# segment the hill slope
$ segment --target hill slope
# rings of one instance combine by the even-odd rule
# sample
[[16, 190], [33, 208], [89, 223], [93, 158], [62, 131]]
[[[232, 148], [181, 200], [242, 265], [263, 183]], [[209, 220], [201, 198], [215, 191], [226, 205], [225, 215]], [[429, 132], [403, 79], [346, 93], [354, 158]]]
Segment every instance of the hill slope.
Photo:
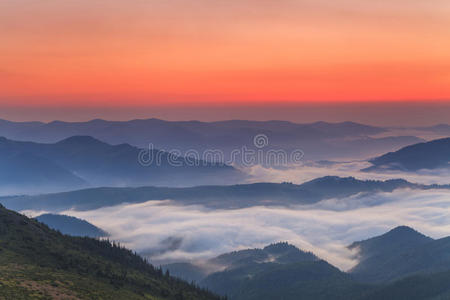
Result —
[[372, 293], [358, 300], [397, 300], [401, 299], [414, 300], [439, 300], [450, 299], [450, 271], [443, 272], [426, 275], [422, 274], [408, 277], [384, 286], [380, 287]]
[[[231, 299], [247, 300], [260, 299], [354, 299], [365, 294], [366, 286], [352, 281], [351, 277], [324, 261], [319, 259], [312, 253], [306, 252], [286, 243], [276, 243], [261, 249], [248, 249], [224, 254], [207, 261], [203, 265], [215, 267], [220, 269], [208, 274], [204, 274], [203, 278], [198, 281], [200, 285], [222, 295], [226, 295]], [[164, 267], [170, 270], [176, 269], [174, 274], [183, 274], [185, 279], [190, 279], [186, 271], [193, 269], [193, 265], [185, 264], [172, 264]], [[179, 268], [183, 266], [184, 270]]]
[[[434, 240], [406, 226], [400, 226], [381, 236], [352, 244], [353, 248], [360, 247], [362, 262], [348, 275], [310, 253], [304, 252], [286, 243], [277, 243], [261, 249], [251, 249], [227, 253], [198, 264], [180, 263], [167, 265], [163, 267], [170, 270], [176, 275], [189, 280], [196, 280], [200, 285], [234, 300], [279, 299], [302, 299], [306, 300], [329, 299], [364, 300], [411, 299], [424, 300], [449, 299], [450, 289], [449, 238]], [[372, 275], [372, 277], [362, 277], [362, 275]], [[382, 281], [377, 276], [384, 276]]]
[[87, 187], [87, 183], [74, 173], [51, 160], [36, 154], [30, 153], [24, 149], [14, 149], [9, 146], [9, 140], [0, 137], [0, 182], [1, 194], [12, 193], [23, 190], [41, 192], [48, 192], [57, 191], [63, 189], [74, 189]]
[[88, 222], [84, 220], [74, 217], [65, 215], [51, 214], [43, 214], [35, 218], [38, 221], [45, 224], [51, 228], [60, 231], [61, 233], [73, 236], [84, 236], [96, 238], [101, 237], [107, 237], [108, 233]]
[[408, 227], [402, 226], [394, 229], [385, 234], [364, 241], [356, 242], [348, 247], [352, 249], [358, 249], [360, 261], [350, 272], [356, 279], [366, 282], [386, 282], [401, 278], [418, 273], [432, 273], [450, 270], [450, 237], [434, 240]]
[[421, 143], [405, 147], [395, 152], [391, 152], [373, 159], [369, 161], [374, 165], [364, 170], [369, 171], [374, 171], [382, 169], [392, 170], [415, 171], [422, 169], [450, 168], [450, 138], [444, 138], [442, 139], [434, 140], [429, 142]]
[[43, 299], [50, 298], [85, 299], [218, 299], [218, 297], [194, 287], [182, 281], [163, 275], [161, 271], [154, 268], [137, 255], [128, 250], [107, 241], [101, 241], [89, 238], [79, 238], [67, 236], [50, 229], [45, 225], [35, 220], [6, 209], [0, 206], [0, 295], [9, 299]]

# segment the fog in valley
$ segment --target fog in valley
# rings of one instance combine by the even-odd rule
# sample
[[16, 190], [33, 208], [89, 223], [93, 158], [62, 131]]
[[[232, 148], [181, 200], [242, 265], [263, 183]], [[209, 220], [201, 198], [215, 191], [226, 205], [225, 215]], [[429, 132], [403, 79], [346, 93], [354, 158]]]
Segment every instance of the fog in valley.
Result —
[[[62, 213], [84, 219], [110, 233], [110, 238], [144, 255], [156, 264], [180, 261], [194, 261], [210, 258], [226, 252], [242, 249], [260, 247], [279, 241], [286, 241], [304, 250], [311, 251], [317, 255], [344, 270], [351, 268], [357, 261], [356, 253], [345, 248], [353, 242], [381, 234], [399, 225], [406, 225], [434, 238], [446, 236], [450, 230], [450, 202], [450, 190], [432, 190], [422, 191], [402, 189], [389, 193], [380, 193], [368, 195], [358, 195], [343, 199], [328, 199], [313, 205], [291, 207], [265, 207], [261, 206], [232, 210], [214, 210], [199, 206], [186, 206], [174, 205], [169, 199], [164, 201], [152, 201], [136, 204], [127, 204], [87, 211], [68, 210]], [[25, 211], [29, 215], [37, 215], [43, 212]]]

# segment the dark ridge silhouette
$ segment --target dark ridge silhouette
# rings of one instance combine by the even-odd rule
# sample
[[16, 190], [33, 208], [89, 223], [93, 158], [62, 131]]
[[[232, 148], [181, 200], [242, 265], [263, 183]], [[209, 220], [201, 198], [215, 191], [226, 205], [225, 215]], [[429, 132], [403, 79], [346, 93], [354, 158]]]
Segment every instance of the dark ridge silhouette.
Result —
[[68, 192], [30, 196], [0, 197], [0, 202], [9, 208], [16, 210], [31, 209], [35, 210], [62, 211], [67, 209], [88, 210], [125, 203], [139, 203], [154, 200], [165, 200], [169, 199], [180, 204], [198, 204], [213, 208], [222, 208], [229, 209], [247, 207], [258, 205], [286, 205], [313, 204], [325, 199], [334, 198], [342, 198], [361, 193], [391, 192], [400, 188], [423, 189], [449, 189], [450, 185], [423, 185], [411, 183], [400, 179], [382, 181], [372, 180], [358, 180], [352, 177], [344, 178], [331, 176], [327, 176], [298, 185], [289, 183], [262, 183], [222, 186], [203, 186], [184, 188], [152, 187], [122, 188], [100, 188], [86, 189]]
[[429, 142], [421, 143], [405, 147], [395, 152], [391, 152], [373, 159], [369, 161], [374, 165], [364, 170], [366, 171], [389, 170], [414, 171], [425, 169], [450, 168], [450, 138], [444, 138], [442, 139], [434, 140]]
[[[140, 149], [127, 144], [111, 145], [88, 136], [74, 136], [52, 144], [46, 144], [30, 142], [21, 142], [0, 138], [0, 179], [0, 186], [5, 190], [14, 188], [19, 193], [44, 193], [47, 186], [57, 190], [77, 189], [81, 187], [106, 185], [111, 186], [167, 185], [184, 186], [203, 184], [211, 184], [221, 182], [235, 182], [244, 178], [243, 174], [234, 168], [225, 164], [202, 161], [187, 160], [183, 157], [170, 155], [166, 152], [154, 149], [144, 152]], [[144, 154], [149, 164], [140, 164], [139, 159]], [[36, 189], [26, 189], [35, 185]]]

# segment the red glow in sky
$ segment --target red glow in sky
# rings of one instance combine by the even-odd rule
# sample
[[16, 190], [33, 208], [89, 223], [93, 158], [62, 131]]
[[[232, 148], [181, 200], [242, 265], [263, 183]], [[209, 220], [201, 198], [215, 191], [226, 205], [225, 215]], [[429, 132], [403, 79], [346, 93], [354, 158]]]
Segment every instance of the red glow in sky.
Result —
[[135, 106], [209, 104], [220, 103], [258, 103], [278, 101], [296, 102], [309, 101], [375, 101], [450, 99], [450, 0], [371, 1], [349, 0], [244, 0], [240, 1], [210, 0], [134, 0], [130, 1], [70, 0], [60, 1], [6, 0], [0, 2], [0, 106]]

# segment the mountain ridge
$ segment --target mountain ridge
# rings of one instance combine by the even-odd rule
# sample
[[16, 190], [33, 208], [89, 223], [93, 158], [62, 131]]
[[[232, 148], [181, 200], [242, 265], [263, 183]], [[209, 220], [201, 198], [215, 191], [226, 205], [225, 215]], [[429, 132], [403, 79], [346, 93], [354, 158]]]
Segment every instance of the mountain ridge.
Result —
[[146, 148], [150, 142], [158, 149], [177, 149], [184, 153], [190, 150], [194, 150], [201, 153], [209, 149], [217, 149], [223, 151], [227, 162], [231, 157], [231, 152], [236, 149], [241, 149], [243, 146], [254, 149], [253, 138], [259, 134], [267, 135], [269, 142], [266, 149], [280, 149], [290, 152], [300, 148], [308, 155], [308, 159], [320, 159], [345, 156], [352, 157], [366, 153], [365, 157], [397, 149], [403, 146], [419, 142], [424, 140], [411, 136], [397, 136], [374, 138], [369, 136], [385, 133], [387, 129], [348, 121], [337, 123], [322, 122], [308, 123], [297, 123], [276, 120], [268, 121], [232, 120], [211, 122], [191, 121], [170, 121], [153, 118], [124, 121], [112, 121], [96, 119], [85, 122], [72, 122], [56, 121], [45, 123], [29, 123], [11, 122], [4, 124], [0, 123], [0, 135], [14, 140], [29, 141], [44, 143], [54, 143], [69, 136], [80, 135], [88, 135], [113, 145], [125, 143], [141, 148]]
[[363, 170], [364, 171], [393, 170], [399, 170], [411, 172], [423, 169], [427, 169], [450, 168], [450, 137], [448, 137], [411, 145], [404, 147], [397, 151], [387, 153], [369, 160], [372, 166]]
[[411, 183], [403, 180], [389, 180], [385, 181], [367, 180], [358, 180], [352, 177], [344, 178], [332, 176], [327, 176], [298, 185], [289, 183], [259, 183], [222, 186], [201, 186], [181, 188], [159, 187], [114, 188], [94, 188], [58, 193], [30, 196], [0, 197], [0, 202], [11, 209], [20, 210], [30, 209], [60, 211], [68, 209], [87, 210], [127, 203], [140, 203], [152, 200], [165, 200], [169, 199], [183, 205], [198, 204], [214, 208], [223, 208], [228, 209], [248, 207], [256, 205], [286, 205], [313, 204], [325, 199], [346, 197], [360, 193], [391, 192], [399, 188], [426, 189], [450, 189], [450, 185], [423, 185]]
[[[46, 169], [60, 169], [57, 174], [48, 180], [49, 186], [53, 180], [54, 189], [58, 189], [60, 181], [64, 178], [62, 173], [66, 173], [65, 177], [73, 177], [67, 179], [68, 183], [59, 190], [75, 189], [82, 187], [107, 185], [108, 186], [136, 186], [149, 184], [162, 185], [177, 184], [183, 186], [223, 182], [234, 182], [245, 177], [243, 173], [232, 167], [223, 163], [189, 159], [166, 152], [154, 149], [143, 150], [128, 144], [111, 145], [90, 136], [73, 136], [52, 144], [16, 141], [0, 138], [0, 163], [3, 167], [0, 171], [0, 177], [15, 179], [11, 184], [18, 191], [23, 191], [25, 184], [32, 186], [41, 178], [45, 178]], [[28, 172], [36, 172], [42, 176], [33, 176], [24, 184], [23, 179]], [[33, 168], [33, 164], [23, 164], [33, 157], [40, 163], [40, 167]], [[24, 158], [15, 160], [7, 159], [14, 155], [19, 155]], [[19, 172], [23, 176], [10, 177], [11, 172]], [[45, 189], [36, 189], [40, 193], [45, 193]], [[147, 159], [144, 165], [139, 159]]]
[[[377, 251], [369, 251], [368, 255], [376, 258], [371, 267], [376, 271], [376, 263], [384, 266], [383, 272], [387, 272], [391, 268], [397, 268], [398, 264], [392, 262], [404, 256], [403, 263], [418, 267], [414, 270], [402, 267], [396, 277], [389, 274], [381, 282], [378, 278], [362, 279], [354, 269], [347, 272], [343, 272], [311, 253], [312, 256], [302, 260], [269, 261], [262, 254], [264, 250], [272, 247], [284, 249], [294, 249], [300, 253], [307, 254], [293, 245], [285, 243], [276, 243], [261, 249], [248, 249], [222, 254], [197, 266], [226, 262], [225, 267], [207, 271], [197, 268], [196, 283], [222, 295], [227, 295], [231, 300], [282, 299], [312, 299], [380, 300], [391, 299], [448, 299], [444, 296], [450, 296], [450, 286], [444, 284], [450, 279], [450, 263], [445, 263], [443, 267], [441, 262], [450, 261], [450, 237], [434, 240], [407, 226], [398, 226], [379, 236], [353, 243], [349, 248], [362, 247], [367, 251], [369, 247], [378, 247]], [[171, 271], [172, 266], [176, 268], [174, 275], [189, 280], [194, 280], [186, 270], [193, 270], [196, 265], [187, 263], [182, 264], [178, 263], [163, 266]], [[425, 252], [425, 257], [428, 261], [433, 257], [437, 257], [431, 262], [432, 268], [422, 268], [427, 265], [420, 262]], [[386, 243], [395, 243], [387, 248]], [[388, 263], [383, 263], [380, 259], [385, 259]], [[422, 250], [428, 248], [428, 253]], [[363, 259], [360, 263], [366, 263]]]
[[405, 226], [401, 226], [393, 229], [387, 233], [362, 241], [356, 242], [350, 245], [348, 249], [358, 249], [358, 253], [359, 263], [349, 271], [355, 278], [363, 282], [383, 282], [390, 281], [419, 273], [426, 273], [450, 270], [450, 237], [438, 239], [433, 239], [424, 235], [409, 227]]

